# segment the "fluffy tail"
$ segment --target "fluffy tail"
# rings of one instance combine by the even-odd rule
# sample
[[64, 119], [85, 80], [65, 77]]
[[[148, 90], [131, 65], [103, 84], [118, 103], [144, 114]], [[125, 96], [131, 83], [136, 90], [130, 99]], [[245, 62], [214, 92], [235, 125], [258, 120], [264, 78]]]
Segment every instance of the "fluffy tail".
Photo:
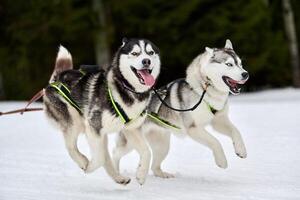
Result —
[[55, 67], [51, 77], [49, 81], [50, 83], [56, 81], [58, 77], [59, 74], [64, 71], [68, 70], [73, 69], [73, 66], [72, 57], [70, 53], [66, 48], [61, 45], [60, 44], [56, 60]]

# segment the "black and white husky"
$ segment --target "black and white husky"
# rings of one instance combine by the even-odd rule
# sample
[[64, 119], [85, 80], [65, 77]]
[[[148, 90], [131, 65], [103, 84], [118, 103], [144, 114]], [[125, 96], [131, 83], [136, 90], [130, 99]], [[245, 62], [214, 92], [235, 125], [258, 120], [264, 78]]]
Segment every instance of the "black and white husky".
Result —
[[[231, 41], [227, 40], [224, 48], [206, 48], [205, 52], [196, 57], [188, 67], [186, 73], [186, 78], [181, 80], [170, 83], [161, 93], [164, 93], [164, 101], [174, 108], [184, 109], [190, 108], [198, 102], [204, 90], [206, 90], [202, 103], [194, 110], [187, 112], [179, 112], [171, 110], [161, 103], [157, 97], [153, 96], [149, 105], [149, 112], [153, 112], [158, 113], [159, 117], [181, 128], [180, 132], [186, 134], [196, 141], [206, 146], [212, 150], [217, 165], [222, 168], [227, 168], [227, 161], [221, 145], [217, 139], [206, 130], [206, 125], [211, 125], [217, 131], [228, 136], [232, 139], [236, 154], [243, 159], [247, 156], [245, 145], [238, 130], [231, 122], [228, 117], [228, 99], [229, 93], [236, 94], [240, 94], [240, 85], [245, 83], [249, 77], [248, 72], [243, 69], [241, 60], [233, 49]], [[170, 140], [170, 132], [175, 131], [169, 128], [167, 128], [147, 119], [143, 127], [143, 131], [152, 150], [153, 157], [151, 170], [152, 169], [154, 175], [165, 178], [174, 176], [161, 170], [161, 164], [167, 155], [169, 150]], [[122, 131], [117, 139], [117, 145], [114, 151], [114, 160], [116, 168], [119, 169], [119, 160], [126, 154], [139, 145], [128, 139], [130, 132]], [[148, 149], [148, 156], [150, 150]]]
[[[72, 59], [71, 55], [65, 48], [61, 46], [57, 55], [55, 68], [50, 81], [50, 85], [45, 89], [44, 104], [46, 114], [59, 128], [63, 133], [66, 147], [71, 158], [86, 172], [91, 172], [103, 165], [107, 172], [117, 183], [124, 184], [129, 183], [130, 179], [119, 174], [114, 167], [108, 151], [107, 142], [107, 133], [118, 132], [124, 129], [135, 129], [142, 125], [146, 117], [143, 113], [150, 100], [150, 89], [154, 84], [160, 72], [160, 59], [159, 50], [153, 43], [148, 40], [142, 39], [123, 39], [123, 43], [116, 53], [111, 66], [105, 73], [101, 71], [94, 73], [81, 74], [78, 70], [73, 70]], [[79, 152], [77, 145], [77, 141], [79, 133], [85, 133], [87, 138], [91, 153], [91, 160], [89, 161], [86, 156]], [[77, 105], [75, 107], [62, 96], [52, 85], [57, 82], [65, 85], [70, 92], [71, 97]], [[128, 123], [122, 121], [118, 112], [131, 119]], [[142, 134], [133, 134], [131, 137], [138, 141]], [[117, 105], [117, 111], [115, 105]]]

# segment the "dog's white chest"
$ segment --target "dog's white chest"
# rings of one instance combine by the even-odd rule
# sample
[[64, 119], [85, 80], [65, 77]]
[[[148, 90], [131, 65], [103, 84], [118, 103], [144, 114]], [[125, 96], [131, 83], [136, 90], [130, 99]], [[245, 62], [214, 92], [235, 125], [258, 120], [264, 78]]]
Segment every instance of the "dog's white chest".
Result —
[[206, 102], [202, 102], [192, 113], [191, 111], [191, 116], [194, 122], [195, 120], [196, 124], [206, 124], [210, 123], [214, 116], [214, 115], [210, 110]]
[[131, 121], [125, 124], [122, 120], [121, 117], [115, 114], [113, 114], [107, 111], [104, 111], [102, 115], [102, 128], [101, 132], [105, 133], [120, 132], [123, 128], [130, 129], [138, 128], [144, 123], [146, 116], [141, 114], [143, 112], [140, 112], [134, 117], [129, 116]]
[[102, 115], [102, 128], [101, 132], [108, 134], [106, 133], [118, 132], [122, 130], [124, 126], [124, 124], [121, 120], [119, 116], [111, 113], [108, 111], [104, 111]]
[[124, 128], [127, 129], [135, 129], [141, 127], [144, 122], [146, 118], [146, 117], [145, 113], [144, 115], [138, 115], [140, 116], [136, 118], [131, 121], [127, 124], [126, 124]]
[[215, 90], [211, 88], [208, 88], [206, 93], [204, 97], [204, 101], [211, 107], [216, 110], [222, 110], [224, 107], [226, 103], [228, 98], [228, 94], [226, 93], [222, 93], [218, 92]]

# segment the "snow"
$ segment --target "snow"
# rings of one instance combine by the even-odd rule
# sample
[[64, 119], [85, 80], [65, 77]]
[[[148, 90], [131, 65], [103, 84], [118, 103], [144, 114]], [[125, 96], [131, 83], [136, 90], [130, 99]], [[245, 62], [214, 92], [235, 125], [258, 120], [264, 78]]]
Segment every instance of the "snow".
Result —
[[[131, 183], [126, 186], [118, 185], [111, 180], [102, 168], [91, 174], [86, 175], [75, 165], [68, 155], [64, 145], [62, 136], [46, 119], [42, 112], [27, 113], [23, 115], [9, 115], [0, 117], [0, 200], [7, 200], [34, 199], [41, 200], [77, 200], [84, 199], [93, 200], [144, 199], [169, 199], [236, 200], [245, 199], [252, 200], [273, 199], [300, 199], [300, 128], [299, 124], [300, 114], [300, 90], [290, 89], [283, 89], [245, 94], [230, 98], [230, 116], [241, 132], [247, 146], [248, 154], [247, 159], [240, 159], [234, 153], [231, 141], [222, 135], [215, 134], [223, 145], [228, 161], [229, 166], [226, 170], [218, 168], [215, 164], [211, 153], [208, 149], [186, 137], [184, 139], [172, 137], [171, 150], [163, 166], [164, 169], [176, 175], [175, 179], [163, 179], [155, 177], [150, 173], [144, 186], [140, 186], [134, 178], [139, 156], [134, 152], [123, 158], [121, 162], [121, 170], [123, 174], [132, 177]], [[26, 102], [0, 102], [0, 112], [24, 106]], [[89, 153], [85, 138], [81, 137], [79, 143], [80, 148], [85, 154]], [[113, 133], [110, 137], [110, 146], [113, 147], [114, 139]], [[34, 107], [41, 106], [35, 103]]]

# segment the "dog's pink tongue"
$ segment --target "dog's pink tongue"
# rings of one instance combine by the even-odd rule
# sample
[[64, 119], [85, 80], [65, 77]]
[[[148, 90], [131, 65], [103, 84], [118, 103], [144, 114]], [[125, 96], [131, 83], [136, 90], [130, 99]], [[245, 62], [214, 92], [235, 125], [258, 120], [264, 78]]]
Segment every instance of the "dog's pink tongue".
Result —
[[149, 70], [137, 70], [137, 71], [142, 78], [143, 78], [145, 85], [152, 87], [154, 85], [155, 81], [154, 77], [147, 71]]

